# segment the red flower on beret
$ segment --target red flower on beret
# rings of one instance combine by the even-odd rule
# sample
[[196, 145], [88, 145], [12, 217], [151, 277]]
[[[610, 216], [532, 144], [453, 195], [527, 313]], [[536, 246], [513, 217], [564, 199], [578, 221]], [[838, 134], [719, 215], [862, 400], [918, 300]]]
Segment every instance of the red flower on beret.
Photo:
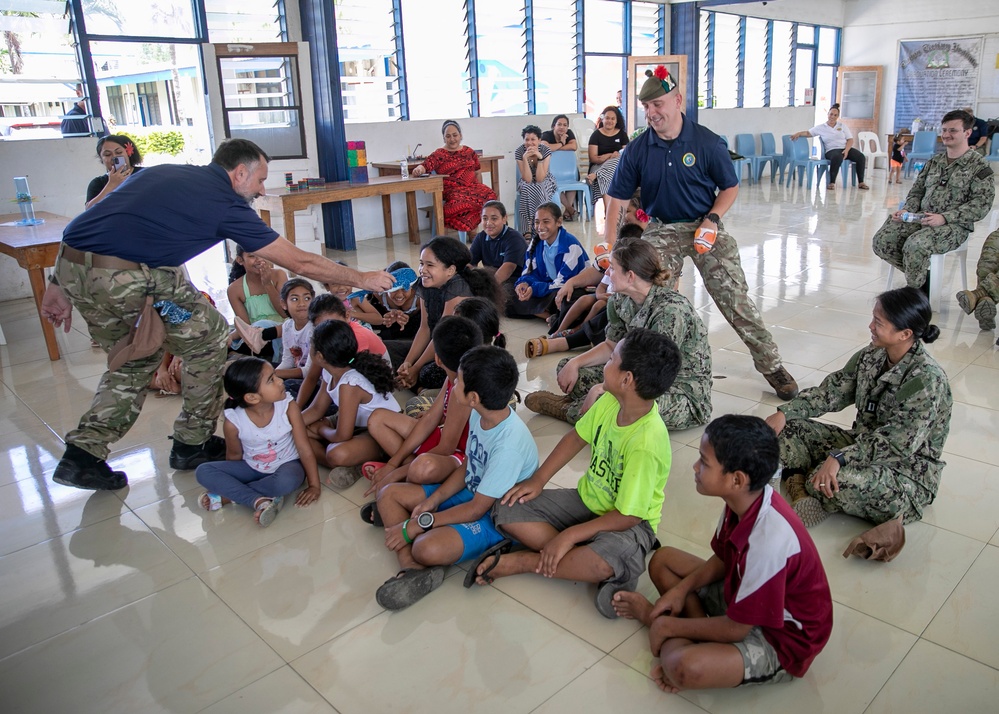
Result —
[[650, 221], [650, 217], [643, 209], [638, 209], [636, 212], [636, 217], [640, 222], [647, 223]]
[[654, 76], [661, 80], [666, 79], [669, 75], [667, 70], [664, 65], [660, 65], [655, 68], [654, 72]]

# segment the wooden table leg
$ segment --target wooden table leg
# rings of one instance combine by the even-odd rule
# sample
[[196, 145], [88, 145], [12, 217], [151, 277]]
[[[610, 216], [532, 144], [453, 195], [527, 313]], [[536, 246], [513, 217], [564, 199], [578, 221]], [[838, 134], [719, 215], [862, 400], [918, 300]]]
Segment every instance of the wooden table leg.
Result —
[[42, 300], [46, 287], [43, 268], [39, 267], [32, 267], [27, 270], [45, 341], [50, 360], [55, 361], [61, 359], [53, 325], [43, 317], [41, 309]]
[[390, 240], [392, 236], [392, 220], [391, 197], [390, 195], [383, 195], [381, 198], [383, 214], [383, 220], [386, 240]]
[[493, 160], [489, 162], [489, 169], [491, 181], [491, 187], [498, 200], [500, 194], [498, 168], [498, 160]]
[[[407, 215], [409, 242], [413, 244], [419, 243], [419, 226], [415, 191], [407, 191], [405, 195]], [[438, 231], [443, 230], [442, 212], [438, 218]]]
[[259, 214], [261, 218], [267, 226], [271, 227], [271, 211], [266, 209], [259, 209]]
[[445, 234], [444, 218], [443, 209], [442, 190], [433, 191], [433, 209], [438, 233], [441, 235]]
[[295, 228], [295, 216], [294, 211], [286, 211], [284, 215], [284, 223], [285, 233], [284, 237], [294, 245], [296, 241]]

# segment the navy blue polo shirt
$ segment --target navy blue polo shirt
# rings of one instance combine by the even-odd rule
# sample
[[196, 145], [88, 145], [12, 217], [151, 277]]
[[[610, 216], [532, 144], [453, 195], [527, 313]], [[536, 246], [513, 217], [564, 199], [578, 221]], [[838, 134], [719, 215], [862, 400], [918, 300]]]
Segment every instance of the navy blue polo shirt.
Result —
[[649, 215], [666, 222], [698, 219], [709, 213], [714, 203], [717, 191], [737, 186], [738, 181], [728, 149], [719, 136], [684, 116], [679, 136], [671, 142], [664, 141], [650, 127], [630, 143], [621, 157], [607, 195], [628, 202], [637, 188], [641, 188], [643, 208]]
[[227, 172], [216, 163], [206, 166], [164, 165], [147, 168], [132, 175], [105, 199], [76, 217], [64, 230], [63, 242], [79, 250], [146, 264], [152, 267], [177, 267], [224, 239], [230, 239], [251, 252], [267, 246], [279, 237], [234, 190]]
[[520, 276], [524, 266], [526, 251], [526, 242], [522, 234], [506, 225], [502, 233], [494, 239], [489, 237], [483, 230], [476, 236], [470, 248], [472, 259], [472, 265], [476, 265], [481, 261], [483, 265], [497, 269], [507, 262], [515, 263], [516, 268], [511, 277], [516, 278]]

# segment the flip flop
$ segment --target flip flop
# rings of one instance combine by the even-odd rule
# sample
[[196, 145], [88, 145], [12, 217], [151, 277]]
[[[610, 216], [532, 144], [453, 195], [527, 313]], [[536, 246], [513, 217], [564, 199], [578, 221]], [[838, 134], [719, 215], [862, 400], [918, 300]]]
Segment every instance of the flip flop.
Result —
[[220, 495], [207, 492], [203, 492], [199, 498], [199, 505], [205, 510], [211, 512], [219, 510], [223, 505], [222, 498]]
[[[472, 563], [463, 581], [463, 585], [466, 589], [471, 587], [475, 582], [477, 577], [482, 577], [486, 584], [492, 584], [494, 579], [489, 577], [489, 573], [498, 565], [501, 556], [510, 552], [513, 546], [513, 542], [509, 539], [505, 539], [483, 552], [481, 556]], [[486, 569], [479, 575], [477, 571], [480, 565], [488, 559], [492, 557], [492, 561]]]
[[386, 465], [386, 462], [374, 461], [368, 461], [362, 464], [361, 471], [362, 475], [368, 480], [370, 481], [374, 472]]
[[402, 570], [380, 586], [376, 592], [376, 602], [385, 609], [395, 611], [403, 609], [415, 603], [437, 588], [443, 583], [446, 566], [435, 566], [421, 569], [408, 568]]
[[625, 588], [617, 582], [605, 581], [598, 586], [595, 602], [596, 608], [600, 614], [609, 619], [616, 619], [619, 617], [612, 604], [614, 595]]
[[384, 523], [377, 508], [377, 501], [372, 501], [362, 506], [360, 510], [360, 517], [362, 521], [369, 525], [376, 527], [384, 527]]
[[[390, 273], [394, 279], [394, 285], [385, 292], [393, 292], [399, 290], [408, 290], [418, 279], [416, 272], [411, 268], [400, 268]], [[364, 289], [350, 293], [347, 297], [347, 299], [359, 298], [369, 294], [374, 291]]]

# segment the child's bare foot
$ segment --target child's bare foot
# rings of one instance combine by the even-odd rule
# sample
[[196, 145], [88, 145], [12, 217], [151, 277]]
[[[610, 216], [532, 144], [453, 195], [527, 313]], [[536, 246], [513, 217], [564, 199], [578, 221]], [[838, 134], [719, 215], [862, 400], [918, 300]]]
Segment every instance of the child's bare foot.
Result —
[[666, 677], [665, 672], [661, 664], [656, 664], [651, 671], [650, 675], [658, 687], [665, 692], [674, 694], [679, 692], [681, 690]]
[[650, 615], [653, 607], [652, 603], [642, 595], [636, 592], [626, 591], [619, 591], [614, 596], [612, 600], [612, 606], [619, 617], [623, 617], [629, 619], [636, 619], [648, 627], [651, 623], [651, 619]]
[[491, 558], [485, 560], [476, 567], [476, 585], [488, 585], [498, 578], [516, 574], [534, 572], [539, 559], [539, 554], [532, 551], [524, 551], [517, 553], [498, 555], [495, 560]]

